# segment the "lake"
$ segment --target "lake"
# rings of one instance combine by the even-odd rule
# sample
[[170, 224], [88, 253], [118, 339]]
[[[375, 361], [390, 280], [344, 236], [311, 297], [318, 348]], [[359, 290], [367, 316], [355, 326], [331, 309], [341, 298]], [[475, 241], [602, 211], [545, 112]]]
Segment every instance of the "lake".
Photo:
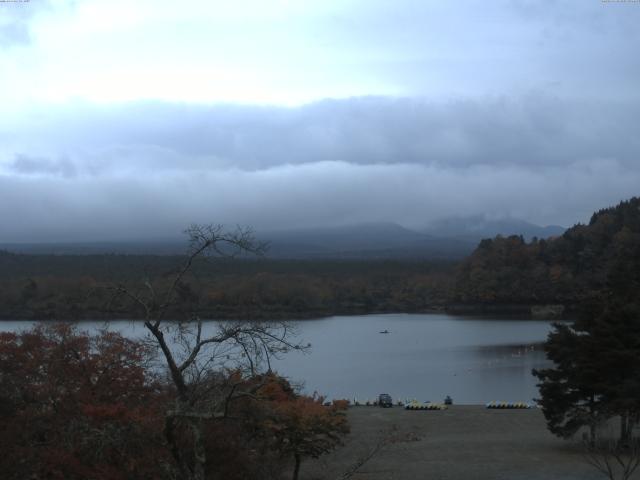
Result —
[[[549, 366], [541, 346], [551, 328], [551, 322], [508, 318], [464, 317], [441, 314], [385, 314], [381, 315], [341, 316], [295, 322], [299, 341], [312, 345], [310, 353], [293, 352], [272, 363], [274, 370], [296, 382], [304, 382], [304, 390], [309, 393], [316, 391], [330, 398], [373, 399], [380, 393], [388, 393], [395, 399], [415, 398], [420, 401], [441, 401], [449, 394], [455, 403], [476, 404], [492, 401], [530, 401], [538, 395], [535, 378], [531, 374], [531, 369]], [[142, 335], [145, 331], [140, 322], [112, 321], [109, 326], [132, 336]], [[28, 327], [32, 322], [0, 322], [1, 330], [16, 330]], [[82, 329], [104, 326], [104, 322], [78, 322]]]

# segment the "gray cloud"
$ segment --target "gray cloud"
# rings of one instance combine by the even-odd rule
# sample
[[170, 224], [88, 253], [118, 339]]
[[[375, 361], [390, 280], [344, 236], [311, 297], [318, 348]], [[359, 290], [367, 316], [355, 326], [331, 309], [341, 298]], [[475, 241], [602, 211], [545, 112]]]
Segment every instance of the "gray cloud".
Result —
[[22, 21], [15, 21], [8, 24], [0, 24], [0, 46], [22, 45], [30, 43], [31, 39], [28, 24]]
[[[0, 49], [9, 47], [29, 45], [32, 41], [31, 32], [31, 23], [36, 16], [44, 12], [50, 12], [54, 9], [50, 0], [39, 0], [37, 1], [28, 1], [6, 2], [0, 3]], [[71, 1], [65, 8], [74, 5]]]
[[9, 170], [19, 174], [54, 175], [59, 175], [65, 177], [72, 177], [76, 175], [76, 166], [65, 157], [54, 160], [46, 158], [31, 157], [23, 154], [17, 154], [13, 162], [9, 164]]
[[640, 43], [640, 31], [637, 27], [640, 11], [636, 5], [611, 2], [552, 0], [542, 2], [534, 0], [461, 0], [453, 2], [429, 2], [410, 0], [393, 1], [373, 0], [366, 3], [366, 8], [340, 16], [327, 41], [336, 48], [355, 49], [366, 59], [373, 58], [376, 65], [370, 74], [393, 83], [405, 93], [422, 96], [426, 92], [472, 94], [518, 94], [536, 88], [564, 96], [606, 96], [624, 99], [637, 95], [637, 85], [640, 62], [634, 50]]
[[539, 223], [569, 224], [587, 220], [592, 211], [638, 193], [640, 182], [640, 145], [633, 120], [640, 114], [640, 103], [596, 100], [578, 102], [533, 94], [523, 98], [494, 98], [438, 102], [406, 98], [361, 98], [320, 102], [297, 108], [230, 106], [196, 106], [150, 103], [44, 111], [29, 129], [4, 127], [5, 149], [11, 153], [0, 179], [0, 217], [3, 221], [3, 241], [46, 239], [108, 239], [174, 235], [191, 222], [242, 223], [265, 229], [393, 220], [415, 228], [445, 216], [482, 214], [519, 217]]
[[[16, 127], [13, 132], [7, 126], [4, 133], [6, 154], [40, 158], [48, 156], [68, 158], [65, 169], [51, 162], [41, 166], [44, 172], [66, 174], [74, 168], [87, 175], [96, 175], [155, 170], [213, 170], [224, 168], [259, 170], [281, 165], [337, 161], [355, 164], [413, 164], [459, 168], [475, 165], [511, 166], [520, 165], [534, 169], [610, 158], [632, 169], [638, 164], [640, 148], [635, 119], [640, 115], [640, 101], [593, 100], [587, 101], [566, 100], [538, 94], [519, 98], [494, 98], [437, 102], [410, 98], [360, 98], [320, 102], [297, 108], [222, 106], [213, 107], [152, 103], [131, 104], [108, 108], [52, 112], [29, 128]], [[32, 160], [18, 170], [24, 174], [35, 168]]]
[[225, 170], [201, 172], [179, 172], [167, 175], [163, 172], [149, 172], [145, 175], [65, 178], [55, 177], [0, 177], [0, 216], [3, 220], [3, 241], [66, 240], [102, 240], [175, 235], [191, 222], [213, 222], [251, 224], [259, 230], [391, 220], [410, 226], [422, 226], [431, 220], [445, 216], [489, 213], [494, 216], [514, 216], [544, 223], [551, 220], [568, 225], [577, 220], [587, 220], [593, 210], [635, 193], [640, 182], [640, 171], [627, 169], [615, 161], [595, 161], [555, 167], [534, 171], [522, 166], [502, 168], [491, 166], [470, 166], [462, 169], [408, 164], [382, 165], [358, 165], [341, 162], [325, 162], [279, 166], [257, 171]]

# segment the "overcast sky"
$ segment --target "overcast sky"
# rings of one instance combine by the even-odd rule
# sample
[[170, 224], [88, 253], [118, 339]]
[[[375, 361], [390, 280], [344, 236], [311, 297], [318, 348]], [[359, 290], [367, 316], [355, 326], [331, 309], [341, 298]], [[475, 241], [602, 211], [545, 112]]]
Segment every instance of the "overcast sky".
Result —
[[31, 2], [0, 2], [0, 242], [119, 239], [174, 235], [192, 222], [247, 224], [264, 229], [391, 221], [416, 229], [442, 217], [484, 214], [493, 217], [516, 217], [542, 224], [570, 225], [588, 220], [592, 211], [640, 193], [640, 3], [593, 0], [317, 0], [188, 0], [88, 0]]

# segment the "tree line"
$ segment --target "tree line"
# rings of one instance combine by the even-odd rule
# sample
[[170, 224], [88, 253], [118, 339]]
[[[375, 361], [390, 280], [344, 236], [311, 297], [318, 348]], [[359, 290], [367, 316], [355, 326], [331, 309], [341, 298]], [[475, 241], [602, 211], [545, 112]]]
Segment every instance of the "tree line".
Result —
[[[340, 261], [247, 259], [199, 258], [194, 263], [192, 271], [182, 279], [179, 288], [180, 298], [203, 318], [234, 319], [277, 319], [317, 317], [338, 314], [356, 314], [376, 312], [418, 312], [444, 307], [452, 289], [454, 264], [447, 262], [384, 260], [350, 260]], [[114, 283], [121, 283], [135, 289], [141, 276], [149, 277], [157, 288], [166, 288], [176, 264], [180, 264], [185, 257], [117, 255], [68, 256], [0, 253], [0, 319], [49, 319], [66, 320], [122, 318], [141, 318], [140, 306], [126, 298], [113, 299], [108, 288]], [[171, 313], [178, 316], [181, 306]]]
[[582, 303], [593, 295], [607, 287], [612, 275], [625, 275], [620, 269], [620, 264], [635, 244], [640, 227], [640, 199], [633, 198], [618, 205], [594, 213], [587, 225], [579, 224], [567, 230], [562, 236], [548, 239], [537, 239], [527, 242], [520, 236], [499, 237], [483, 240], [472, 254], [459, 265], [452, 296], [452, 302], [466, 304], [563, 304], [577, 311]]

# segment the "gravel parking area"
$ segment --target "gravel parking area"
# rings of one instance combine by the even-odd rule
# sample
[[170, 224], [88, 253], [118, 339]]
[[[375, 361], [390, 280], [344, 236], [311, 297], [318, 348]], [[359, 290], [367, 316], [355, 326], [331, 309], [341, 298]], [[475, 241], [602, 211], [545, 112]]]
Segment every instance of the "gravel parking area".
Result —
[[[352, 407], [347, 411], [352, 429], [344, 447], [318, 460], [303, 461], [300, 478], [308, 480], [338, 480], [379, 445], [384, 445], [349, 478], [356, 480], [422, 480], [426, 479], [441, 480], [465, 479], [544, 480], [552, 479], [593, 480], [606, 478], [585, 461], [579, 443], [558, 439], [547, 431], [543, 415], [538, 409], [522, 410], [492, 410], [479, 406], [453, 406], [443, 411], [409, 411], [399, 407], [385, 409], [374, 407]], [[637, 471], [635, 478], [640, 478]]]

